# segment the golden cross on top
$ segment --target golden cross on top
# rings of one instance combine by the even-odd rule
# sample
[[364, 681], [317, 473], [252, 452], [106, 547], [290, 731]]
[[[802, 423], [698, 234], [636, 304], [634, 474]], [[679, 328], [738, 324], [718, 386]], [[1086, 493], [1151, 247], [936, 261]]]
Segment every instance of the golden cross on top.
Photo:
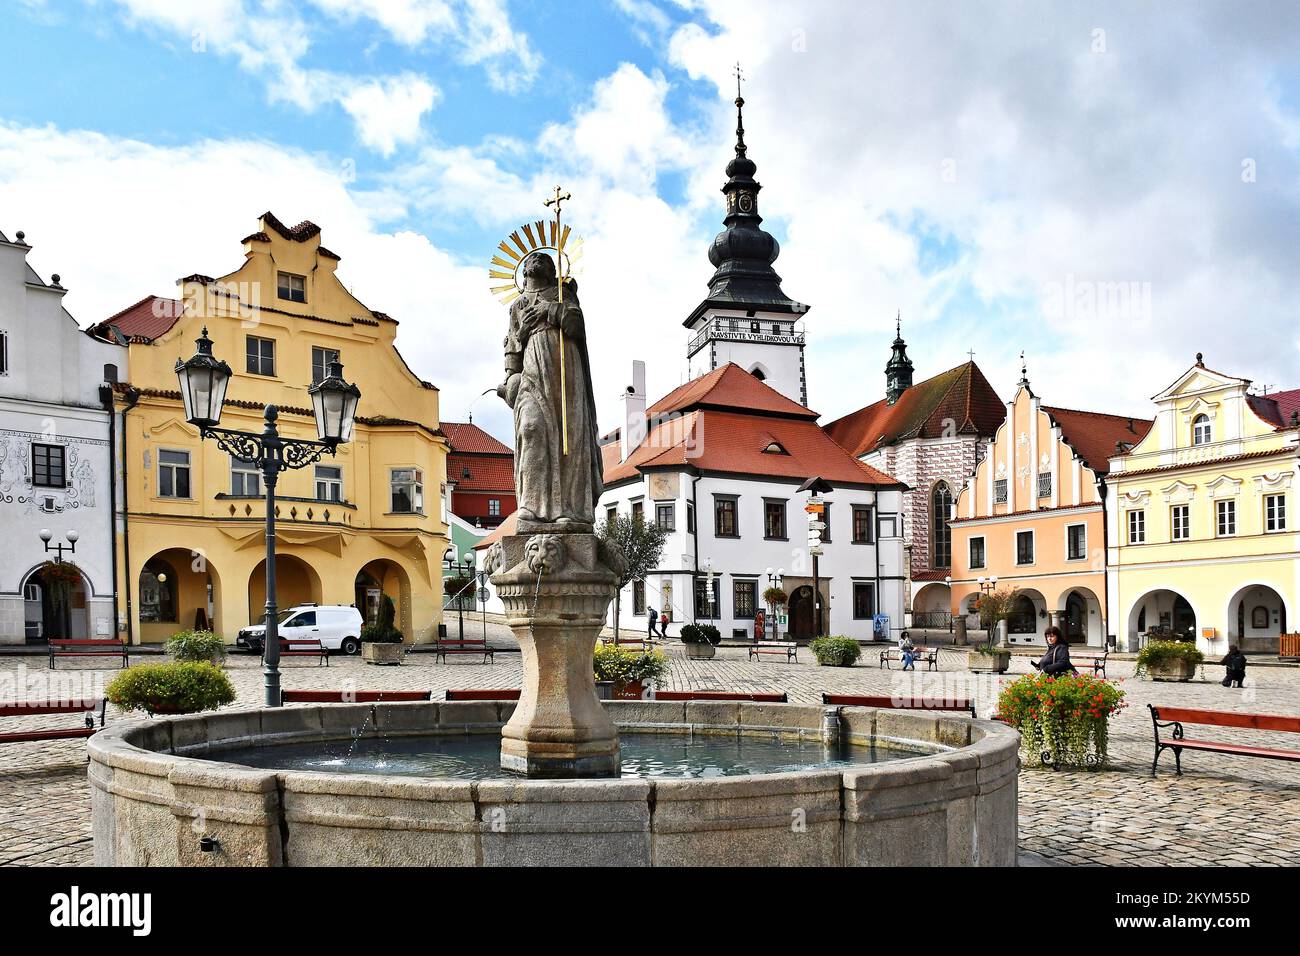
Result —
[[554, 205], [557, 216], [560, 214], [562, 202], [567, 201], [571, 199], [571, 194], [566, 191], [562, 191], [560, 185], [554, 186], [554, 196], [545, 200], [544, 204], [549, 207]]

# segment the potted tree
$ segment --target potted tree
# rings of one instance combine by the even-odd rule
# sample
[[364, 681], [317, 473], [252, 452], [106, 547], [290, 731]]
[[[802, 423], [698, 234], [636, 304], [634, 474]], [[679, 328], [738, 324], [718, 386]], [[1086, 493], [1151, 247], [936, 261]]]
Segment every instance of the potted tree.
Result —
[[1137, 676], [1147, 676], [1154, 681], [1187, 682], [1194, 676], [1197, 667], [1203, 663], [1204, 655], [1193, 643], [1173, 640], [1152, 640], [1147, 643], [1138, 654], [1135, 672]]
[[697, 624], [685, 624], [681, 630], [681, 637], [687, 657], [695, 659], [712, 659], [715, 655], [715, 648], [722, 638], [719, 629], [711, 624]]
[[394, 626], [395, 614], [395, 606], [390, 596], [384, 594], [381, 601], [378, 622], [363, 626], [360, 634], [362, 657], [367, 664], [401, 665], [405, 652], [402, 632]]
[[139, 665], [123, 671], [106, 688], [105, 697], [116, 706], [129, 711], [144, 711], [151, 716], [181, 714], [212, 710], [235, 701], [236, 694], [228, 677], [219, 665], [206, 661], [176, 661], [166, 663]]
[[980, 616], [981, 624], [988, 632], [988, 642], [973, 645], [967, 653], [967, 668], [973, 672], [1005, 673], [1010, 666], [1011, 650], [1000, 643], [995, 645], [995, 635], [1005, 641], [1005, 627], [1015, 601], [1019, 594], [1018, 590], [1001, 589], [981, 594], [974, 604]]
[[598, 525], [596, 533], [620, 552], [626, 558], [626, 568], [618, 580], [614, 600], [613, 623], [615, 642], [619, 637], [622, 590], [633, 581], [642, 579], [658, 565], [669, 532], [657, 524], [646, 522], [643, 517], [616, 514]]

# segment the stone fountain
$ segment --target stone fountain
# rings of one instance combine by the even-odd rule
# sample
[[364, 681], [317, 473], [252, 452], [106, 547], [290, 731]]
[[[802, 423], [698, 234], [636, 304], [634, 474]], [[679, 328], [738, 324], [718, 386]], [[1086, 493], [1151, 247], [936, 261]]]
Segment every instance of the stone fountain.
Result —
[[552, 257], [539, 250], [523, 260], [523, 293], [511, 304], [505, 348], [505, 379], [497, 391], [513, 410], [515, 430], [515, 479], [518, 504], [516, 533], [491, 546], [487, 564], [521, 648], [524, 673], [519, 704], [503, 731], [500, 764], [506, 769], [541, 778], [606, 777], [619, 775], [618, 731], [596, 697], [592, 660], [595, 643], [625, 566], [623, 556], [594, 534], [594, 509], [602, 490], [602, 468], [583, 313], [573, 281], [558, 282]]

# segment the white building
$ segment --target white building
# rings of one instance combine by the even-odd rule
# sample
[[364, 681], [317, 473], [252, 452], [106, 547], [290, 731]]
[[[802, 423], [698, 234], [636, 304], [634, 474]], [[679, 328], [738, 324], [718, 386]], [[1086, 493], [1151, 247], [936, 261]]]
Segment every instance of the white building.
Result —
[[[710, 622], [719, 627], [724, 638], [751, 638], [757, 609], [768, 615], [768, 637], [777, 633], [762, 593], [777, 582], [768, 578], [768, 569], [785, 571], [779, 585], [789, 597], [787, 621], [780, 635], [802, 641], [816, 636], [814, 593], [821, 594], [822, 633], [871, 639], [875, 614], [886, 614], [895, 633], [903, 624], [904, 560], [901, 520], [903, 484], [856, 460], [827, 437], [816, 421], [818, 416], [733, 363], [679, 387], [646, 411], [643, 404], [643, 369], [636, 362], [625, 427], [604, 441], [605, 489], [597, 510], [597, 519], [637, 514], [669, 531], [659, 568], [626, 587], [620, 601], [620, 625], [643, 630], [648, 606], [668, 613], [672, 622]], [[816, 582], [809, 550], [805, 481], [820, 476], [833, 490], [823, 496], [829, 509]], [[649, 422], [643, 439], [627, 441], [642, 420]], [[708, 571], [713, 571], [713, 594], [708, 595]]]
[[[115, 636], [113, 500], [110, 414], [105, 409], [107, 383], [116, 380], [126, 361], [126, 348], [87, 336], [61, 304], [65, 291], [55, 274], [47, 284], [25, 261], [30, 249], [20, 231], [13, 242], [0, 234], [0, 531], [6, 544], [0, 557], [0, 644], [42, 643], [57, 636], [80, 638]], [[53, 557], [40, 537], [43, 530], [51, 532], [50, 545], [64, 544], [63, 560], [76, 565], [80, 580], [65, 588], [48, 582], [40, 567]], [[75, 538], [75, 553], [68, 553], [69, 537]]]

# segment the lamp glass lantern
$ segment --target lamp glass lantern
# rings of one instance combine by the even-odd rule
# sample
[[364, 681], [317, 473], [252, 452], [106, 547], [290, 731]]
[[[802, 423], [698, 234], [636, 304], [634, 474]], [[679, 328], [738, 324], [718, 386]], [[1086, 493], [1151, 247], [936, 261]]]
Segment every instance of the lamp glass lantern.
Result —
[[178, 361], [175, 367], [188, 423], [200, 427], [214, 427], [219, 424], [226, 392], [232, 372], [227, 363], [214, 357], [212, 353], [212, 343], [204, 326], [199, 339], [195, 340], [198, 350], [187, 362]]
[[311, 397], [320, 440], [331, 446], [348, 442], [352, 435], [360, 392], [356, 385], [347, 383], [342, 377], [343, 365], [335, 360], [329, 364], [327, 377], [307, 389]]

